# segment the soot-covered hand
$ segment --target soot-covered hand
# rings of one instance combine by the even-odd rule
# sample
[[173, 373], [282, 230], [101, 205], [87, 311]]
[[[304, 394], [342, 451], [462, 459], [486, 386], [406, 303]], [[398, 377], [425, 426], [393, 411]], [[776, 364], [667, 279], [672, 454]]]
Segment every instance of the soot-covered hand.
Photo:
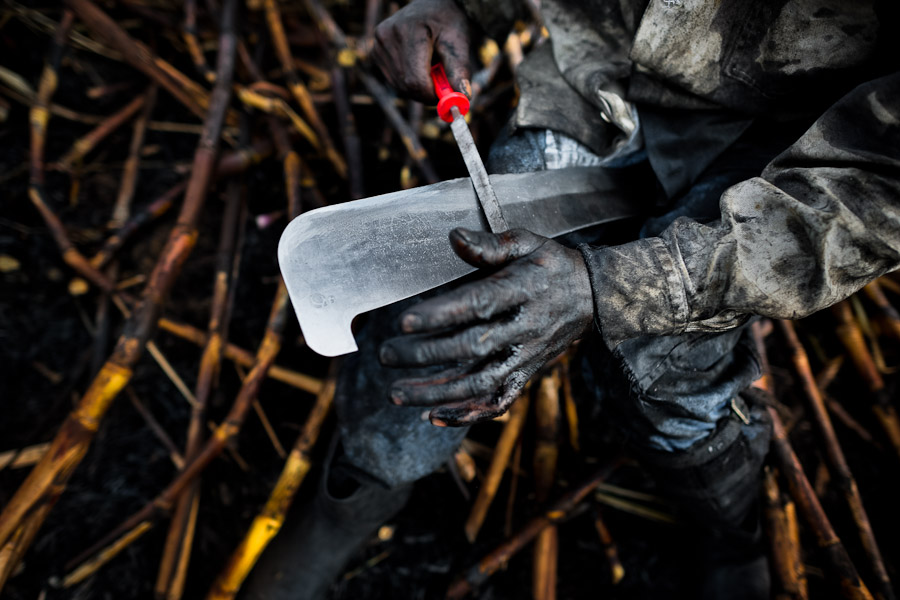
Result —
[[469, 62], [470, 28], [467, 16], [453, 0], [415, 0], [378, 25], [375, 34], [375, 43], [372, 53], [373, 60], [379, 66], [388, 82], [401, 95], [432, 104], [437, 101], [430, 75], [433, 53], [443, 62], [448, 79], [453, 89], [470, 95], [469, 83], [470, 71]]
[[580, 253], [523, 229], [496, 234], [456, 229], [449, 234], [453, 249], [462, 259], [476, 267], [493, 270], [487, 276], [412, 307], [401, 315], [400, 325], [404, 335], [387, 340], [380, 348], [380, 361], [387, 366], [451, 365], [446, 370], [428, 378], [396, 380], [391, 389], [391, 400], [397, 405], [433, 407], [429, 417], [434, 425], [462, 426], [493, 418], [506, 412], [533, 374], [587, 331], [592, 323], [593, 301], [587, 269]]

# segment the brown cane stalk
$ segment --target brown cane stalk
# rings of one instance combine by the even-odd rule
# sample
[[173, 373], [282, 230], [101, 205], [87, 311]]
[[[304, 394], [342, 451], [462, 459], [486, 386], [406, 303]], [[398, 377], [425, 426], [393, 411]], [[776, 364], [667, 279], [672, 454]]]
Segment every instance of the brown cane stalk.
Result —
[[179, 469], [183, 468], [185, 464], [184, 458], [171, 438], [168, 434], [138, 397], [131, 386], [127, 386], [125, 390], [132, 405], [139, 413], [148, 427], [167, 450], [171, 460], [175, 467]]
[[[133, 369], [153, 331], [161, 305], [192, 248], [197, 236], [196, 225], [213, 171], [218, 142], [230, 94], [230, 82], [234, 61], [234, 38], [233, 29], [235, 0], [229, 0], [223, 18], [218, 67], [218, 82], [212, 96], [203, 134], [194, 158], [193, 172], [181, 213], [168, 239], [160, 260], [153, 271], [140, 303], [126, 323], [114, 350], [54, 439], [50, 451], [32, 471], [0, 515], [0, 545], [6, 544], [17, 529], [25, 526], [35, 531], [47, 513], [46, 505], [52, 504], [65, 488], [67, 481], [83, 457], [108, 407], [131, 377]], [[88, 0], [73, 0], [73, 6], [84, 7]]]
[[[274, 379], [308, 393], [315, 395], [319, 393], [323, 384], [322, 380], [273, 364], [267, 375]], [[206, 345], [206, 333], [199, 329], [187, 324], [174, 321], [165, 317], [158, 320], [158, 327], [163, 330], [202, 347]], [[224, 357], [243, 367], [252, 367], [255, 361], [253, 353], [228, 342], [224, 347], [223, 351]]]
[[203, 89], [153, 53], [151, 49], [144, 44], [130, 37], [116, 22], [89, 0], [66, 0], [67, 4], [76, 12], [83, 23], [100, 39], [120, 52], [128, 63], [165, 89], [189, 110], [201, 119], [205, 119], [207, 110], [211, 105], [211, 98]]
[[[393, 102], [393, 98], [380, 83], [357, 66], [357, 74], [369, 92], [376, 101], [393, 127], [397, 130], [409, 154], [416, 163], [428, 183], [437, 183], [439, 179], [416, 132], [403, 117]], [[319, 29], [337, 50], [339, 65], [348, 66], [354, 64], [355, 54], [349, 44], [346, 36], [319, 0], [305, 0], [308, 11], [315, 21]]]
[[561, 367], [561, 373], [562, 395], [568, 428], [568, 434], [569, 444], [576, 453], [580, 452], [579, 433], [579, 422], [577, 408], [572, 389], [570, 365], [570, 354], [566, 353], [562, 358], [560, 363]]
[[158, 86], [152, 83], [150, 87], [144, 95], [145, 99], [143, 110], [135, 122], [128, 155], [123, 170], [118, 193], [112, 216], [108, 225], [111, 229], [117, 229], [124, 225], [131, 212], [131, 204], [137, 184], [143, 145], [148, 122], [155, 106]]
[[187, 465], [159, 495], [104, 536], [97, 542], [73, 559], [67, 566], [68, 573], [63, 580], [62, 585], [68, 587], [81, 581], [96, 571], [146, 531], [153, 527], [157, 520], [169, 514], [182, 491], [225, 449], [227, 445], [238, 433], [266, 375], [281, 347], [281, 332], [287, 319], [290, 306], [286, 290], [282, 281], [276, 292], [263, 340], [257, 350], [255, 363], [245, 379], [226, 417], [215, 429], [194, 460]]
[[900, 314], [893, 306], [885, 295], [877, 279], [865, 286], [863, 290], [868, 298], [875, 304], [878, 309], [885, 331], [896, 339], [900, 339]]
[[[211, 308], [207, 331], [207, 340], [202, 353], [194, 393], [196, 401], [192, 408], [185, 448], [185, 459], [189, 462], [195, 458], [204, 441], [206, 407], [220, 369], [223, 342], [227, 339], [228, 306], [229, 290], [235, 285], [232, 277], [239, 219], [242, 213], [242, 196], [239, 182], [231, 182], [226, 193], [226, 200], [217, 252]], [[182, 597], [185, 575], [189, 561], [200, 490], [201, 477], [197, 477], [179, 497], [170, 524], [154, 590], [158, 599], [177, 600]]]
[[311, 466], [310, 453], [318, 438], [322, 426], [332, 407], [335, 389], [336, 363], [332, 367], [330, 376], [312, 408], [301, 433], [290, 452], [280, 475], [264, 507], [254, 519], [243, 539], [231, 556], [225, 568], [215, 581], [207, 596], [207, 600], [230, 600], [236, 596], [241, 586], [272, 538], [277, 535], [296, 494]]
[[467, 539], [471, 542], [475, 540], [499, 486], [514, 447], [524, 425], [529, 405], [528, 388], [526, 389], [513, 405], [509, 412], [510, 418], [505, 425], [495, 448], [489, 469], [483, 482], [464, 528]]
[[278, 6], [276, 0], [263, 0], [264, 7], [268, 26], [276, 52], [281, 63], [291, 92], [309, 122], [315, 130], [326, 158], [330, 161], [339, 175], [344, 178], [347, 173], [347, 166], [343, 158], [336, 150], [327, 129], [317, 111], [308, 90], [297, 75]]
[[[139, 229], [167, 213], [177, 199], [186, 191], [191, 177], [177, 184], [132, 216], [106, 239], [101, 248], [90, 260], [90, 265], [97, 269], [103, 268], [113, 257], [133, 236]], [[213, 177], [213, 181], [232, 175], [240, 173], [260, 161], [271, 153], [271, 144], [266, 140], [258, 140], [249, 147], [228, 152], [218, 159]]]
[[439, 179], [425, 149], [422, 145], [418, 135], [404, 118], [394, 104], [391, 94], [374, 78], [358, 68], [358, 74], [362, 82], [384, 113], [390, 123], [400, 136], [403, 143], [408, 153], [416, 163], [427, 183], [436, 183]]
[[347, 71], [338, 64], [335, 58], [335, 63], [331, 71], [332, 88], [334, 97], [334, 104], [348, 166], [348, 182], [350, 199], [358, 199], [364, 197], [363, 164], [361, 142], [356, 127], [356, 123], [349, 100], [346, 77]]
[[846, 550], [834, 530], [802, 468], [800, 463], [789, 443], [786, 432], [778, 414], [771, 406], [767, 408], [773, 423], [773, 432], [772, 455], [806, 524], [815, 536], [818, 547], [830, 564], [829, 574], [837, 580], [843, 597], [853, 600], [872, 600], [872, 596], [865, 584], [861, 579]]
[[455, 580], [450, 586], [445, 597], [449, 599], [461, 599], [472, 592], [512, 558], [520, 550], [529, 543], [544, 529], [550, 525], [561, 521], [584, 500], [587, 495], [613, 471], [621, 463], [621, 459], [614, 459], [597, 471], [587, 479], [561, 497], [531, 520], [520, 530], [501, 544]]
[[619, 558], [616, 544], [598, 508], [595, 512], [594, 521], [600, 542], [609, 566], [612, 585], [617, 585], [624, 578], [625, 572], [624, 568]]
[[[106, 292], [114, 291], [115, 283], [88, 263], [87, 259], [75, 248], [68, 235], [62, 222], [48, 204], [44, 187], [44, 155], [49, 117], [49, 102], [58, 85], [58, 69], [64, 47], [64, 43], [74, 17], [73, 13], [67, 10], [52, 43], [48, 59], [41, 76], [39, 88], [29, 114], [31, 134], [31, 147], [28, 196], [30, 200], [40, 214], [60, 250], [63, 259], [71, 268]], [[5, 538], [0, 534], [0, 543]]]
[[872, 410], [898, 456], [900, 458], [900, 419], [886, 392], [884, 381], [865, 343], [861, 329], [854, 319], [852, 310], [848, 301], [844, 301], [832, 307], [832, 311], [839, 321], [837, 332], [842, 343], [846, 348], [857, 371], [864, 381], [875, 398]]
[[801, 380], [806, 396], [809, 401], [810, 414], [824, 445], [824, 454], [833, 480], [841, 491], [850, 510], [862, 544], [877, 580], [878, 584], [875, 588], [876, 597], [888, 600], [893, 600], [894, 596], [889, 577], [856, 483], [839, 443], [819, 389], [816, 384], [807, 355], [790, 321], [780, 321], [779, 323], [790, 348], [795, 369]]
[[775, 465], [788, 486], [788, 490], [802, 518], [816, 540], [819, 550], [832, 567], [828, 572], [838, 583], [842, 595], [851, 600], [873, 600], [872, 595], [860, 577], [842, 542], [834, 530], [788, 439], [786, 430], [777, 411], [773, 407], [774, 401], [772, 380], [764, 342], [762, 335], [762, 324], [758, 322], [752, 325], [752, 332], [757, 351], [760, 357], [763, 375], [754, 385], [771, 403], [766, 407], [774, 427], [770, 455]]
[[[534, 454], [535, 499], [539, 503], [545, 503], [553, 487], [558, 457], [558, 447], [557, 442], [560, 418], [559, 379], [558, 371], [554, 370], [550, 374], [544, 377], [539, 384], [535, 404], [536, 426], [536, 444]], [[536, 600], [554, 600], [556, 596], [558, 546], [558, 532], [555, 525], [551, 525], [539, 533], [535, 543], [533, 561], [533, 595]]]
[[795, 504], [791, 500], [783, 497], [779, 488], [775, 472], [771, 468], [766, 468], [764, 483], [765, 524], [768, 535], [772, 560], [772, 569], [778, 580], [781, 591], [775, 595], [778, 600], [805, 600], [809, 597], [805, 569], [802, 558]]
[[98, 125], [92, 130], [74, 142], [70, 149], [58, 162], [56, 166], [60, 169], [66, 171], [71, 171], [73, 167], [83, 161], [84, 157], [94, 149], [101, 142], [135, 115], [145, 105], [146, 99], [145, 94], [140, 94], [118, 111], [109, 116], [104, 122]]
[[192, 60], [199, 74], [206, 80], [212, 84], [215, 80], [215, 72], [210, 69], [208, 65], [198, 40], [197, 29], [197, 11], [196, 0], [185, 0], [184, 6], [185, 14], [185, 18], [183, 28], [183, 38], [187, 47]]

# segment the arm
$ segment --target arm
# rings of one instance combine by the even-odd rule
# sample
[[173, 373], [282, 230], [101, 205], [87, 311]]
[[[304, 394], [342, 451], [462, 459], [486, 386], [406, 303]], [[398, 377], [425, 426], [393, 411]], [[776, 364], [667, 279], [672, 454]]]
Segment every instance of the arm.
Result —
[[900, 73], [859, 86], [828, 110], [795, 144], [774, 160], [760, 176], [730, 187], [721, 198], [721, 220], [705, 225], [681, 218], [659, 236], [605, 249], [581, 248], [591, 276], [596, 321], [609, 347], [639, 335], [724, 330], [739, 325], [753, 314], [792, 319], [802, 317], [844, 299], [870, 281], [900, 265]]

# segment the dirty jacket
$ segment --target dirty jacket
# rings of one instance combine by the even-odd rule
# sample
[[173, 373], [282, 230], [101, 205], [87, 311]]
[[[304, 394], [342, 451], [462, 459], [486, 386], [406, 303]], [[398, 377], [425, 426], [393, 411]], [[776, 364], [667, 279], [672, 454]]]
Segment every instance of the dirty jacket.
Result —
[[[552, 40], [519, 69], [521, 97], [514, 124], [561, 130], [605, 156], [639, 143], [641, 112], [726, 116], [725, 133], [701, 161], [702, 170], [756, 119], [809, 124], [808, 129], [758, 175], [726, 190], [720, 200], [721, 218], [705, 224], [681, 217], [659, 235], [619, 246], [582, 249], [591, 275], [598, 326], [610, 348], [631, 337], [698, 331], [720, 331], [743, 324], [753, 314], [790, 319], [802, 317], [844, 299], [870, 281], [900, 266], [900, 53], [897, 43], [895, 2], [823, 0], [736, 1], [646, 0], [543, 0], [541, 11]], [[461, 0], [469, 15], [495, 37], [524, 13], [515, 2]], [[661, 179], [672, 195], [698, 175], [697, 171]], [[652, 131], [646, 131], [647, 148], [654, 165]]]

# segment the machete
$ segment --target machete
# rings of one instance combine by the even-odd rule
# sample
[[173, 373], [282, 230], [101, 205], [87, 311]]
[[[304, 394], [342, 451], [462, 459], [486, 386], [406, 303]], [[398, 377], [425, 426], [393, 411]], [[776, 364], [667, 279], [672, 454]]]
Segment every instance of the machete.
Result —
[[[278, 249], [280, 268], [308, 347], [323, 356], [337, 356], [358, 350], [350, 327], [354, 316], [403, 300], [463, 277], [476, 269], [455, 256], [447, 237], [453, 227], [487, 230], [488, 224], [468, 177], [312, 210], [294, 219], [283, 232]], [[531, 173], [488, 176], [510, 228], [523, 228], [547, 237], [556, 237], [588, 227], [639, 215], [642, 182], [610, 170], [590, 166]]]
[[639, 204], [627, 200], [622, 191], [635, 188], [610, 171], [596, 168], [575, 168], [531, 173], [488, 176], [464, 118], [470, 106], [466, 95], [453, 91], [439, 63], [430, 70], [438, 99], [438, 115], [450, 124], [470, 176], [310, 211], [291, 221], [279, 241], [278, 255], [281, 271], [308, 347], [324, 356], [337, 356], [358, 350], [350, 325], [356, 316], [449, 283], [476, 270], [455, 255], [447, 239], [452, 228], [487, 229], [496, 233], [519, 227], [547, 237], [554, 237], [595, 225], [639, 215]]

